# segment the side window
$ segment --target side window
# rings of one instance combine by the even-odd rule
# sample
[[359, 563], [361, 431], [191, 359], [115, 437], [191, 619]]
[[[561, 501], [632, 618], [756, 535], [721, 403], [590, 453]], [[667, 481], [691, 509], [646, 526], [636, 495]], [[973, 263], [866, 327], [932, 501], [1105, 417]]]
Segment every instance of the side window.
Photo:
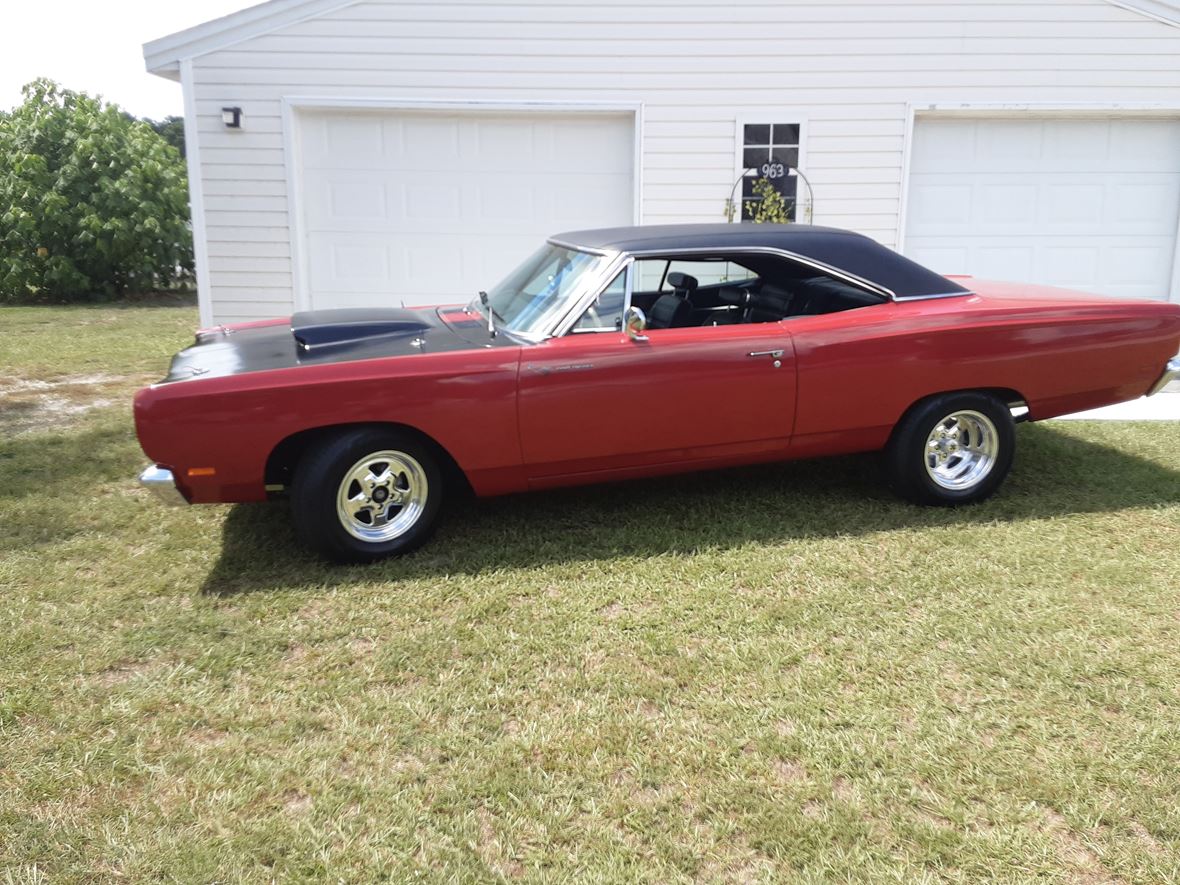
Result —
[[611, 283], [588, 308], [571, 330], [576, 333], [611, 331], [617, 331], [622, 329], [625, 295], [625, 271], [619, 273]]
[[[669, 262], [668, 274], [679, 272], [687, 275], [697, 280], [699, 286], [713, 286], [727, 283], [736, 284], [754, 279], [758, 276], [748, 269], [734, 262], [725, 260], [700, 261], [674, 259]], [[672, 291], [673, 287], [665, 280], [661, 291]]]
[[734, 285], [756, 279], [758, 274], [735, 262], [721, 259], [705, 260], [657, 258], [637, 260], [634, 265], [636, 277], [635, 291], [641, 293], [666, 293], [674, 291], [674, 287], [668, 280], [669, 274], [680, 273], [693, 277], [701, 287], [715, 286], [728, 283]]
[[633, 285], [636, 292], [657, 292], [664, 283], [669, 260], [662, 259], [642, 259], [634, 262], [635, 281]]

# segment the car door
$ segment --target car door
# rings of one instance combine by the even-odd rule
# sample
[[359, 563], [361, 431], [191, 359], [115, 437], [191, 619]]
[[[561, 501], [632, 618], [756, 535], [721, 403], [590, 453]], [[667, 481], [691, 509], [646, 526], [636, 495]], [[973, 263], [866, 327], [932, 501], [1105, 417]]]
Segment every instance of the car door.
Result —
[[796, 374], [793, 345], [783, 322], [647, 330], [646, 340], [633, 340], [617, 329], [571, 333], [523, 348], [518, 386], [518, 414], [524, 463], [530, 479], [674, 464], [765, 458], [787, 449], [794, 421]]

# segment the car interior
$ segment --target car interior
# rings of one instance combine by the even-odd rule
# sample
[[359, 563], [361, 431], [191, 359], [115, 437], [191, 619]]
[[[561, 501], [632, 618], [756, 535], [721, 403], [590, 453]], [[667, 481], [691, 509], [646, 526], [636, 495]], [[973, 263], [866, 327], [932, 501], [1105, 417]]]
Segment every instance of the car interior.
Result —
[[644, 259], [636, 264], [662, 266], [657, 286], [649, 288], [656, 275], [655, 268], [638, 267], [638, 285], [632, 295], [632, 304], [645, 311], [650, 329], [774, 322], [791, 317], [825, 314], [882, 303], [884, 297], [806, 266], [782, 260], [772, 256], [742, 255], [739, 260], [723, 256], [708, 260]]
[[[680, 328], [775, 322], [792, 317], [826, 314], [883, 303], [885, 297], [796, 262], [769, 255], [718, 256], [684, 258], [668, 257], [637, 259], [633, 266], [634, 282], [631, 303], [643, 311], [650, 329]], [[621, 274], [574, 328], [574, 332], [622, 329], [624, 291]]]

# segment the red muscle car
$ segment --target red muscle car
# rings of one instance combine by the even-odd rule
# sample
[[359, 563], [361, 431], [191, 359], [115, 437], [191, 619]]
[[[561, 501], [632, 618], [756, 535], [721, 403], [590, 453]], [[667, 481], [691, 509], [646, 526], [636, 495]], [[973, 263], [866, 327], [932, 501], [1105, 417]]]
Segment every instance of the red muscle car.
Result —
[[923, 504], [952, 505], [981, 501], [995, 491], [1011, 468], [1017, 421], [1042, 419], [1149, 395], [1180, 374], [1180, 306], [939, 275], [858, 234], [801, 225], [675, 225], [583, 231], [554, 236], [498, 285], [463, 306], [312, 311], [286, 318], [205, 329], [173, 360], [168, 377], [137, 394], [134, 414], [140, 443], [152, 463], [140, 481], [176, 503], [248, 502], [287, 492], [302, 541], [339, 561], [366, 561], [411, 550], [427, 539], [449, 494], [465, 485], [480, 496], [725, 466], [883, 450], [888, 480], [900, 495]]

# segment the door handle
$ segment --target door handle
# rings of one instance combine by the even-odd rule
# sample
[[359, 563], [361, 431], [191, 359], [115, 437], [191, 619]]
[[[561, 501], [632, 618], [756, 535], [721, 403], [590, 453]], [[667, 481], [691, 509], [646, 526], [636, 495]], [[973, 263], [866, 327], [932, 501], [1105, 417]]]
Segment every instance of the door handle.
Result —
[[750, 352], [746, 355], [753, 358], [764, 356], [768, 356], [777, 359], [783, 357], [784, 351], [780, 349], [778, 350], [773, 350]]

